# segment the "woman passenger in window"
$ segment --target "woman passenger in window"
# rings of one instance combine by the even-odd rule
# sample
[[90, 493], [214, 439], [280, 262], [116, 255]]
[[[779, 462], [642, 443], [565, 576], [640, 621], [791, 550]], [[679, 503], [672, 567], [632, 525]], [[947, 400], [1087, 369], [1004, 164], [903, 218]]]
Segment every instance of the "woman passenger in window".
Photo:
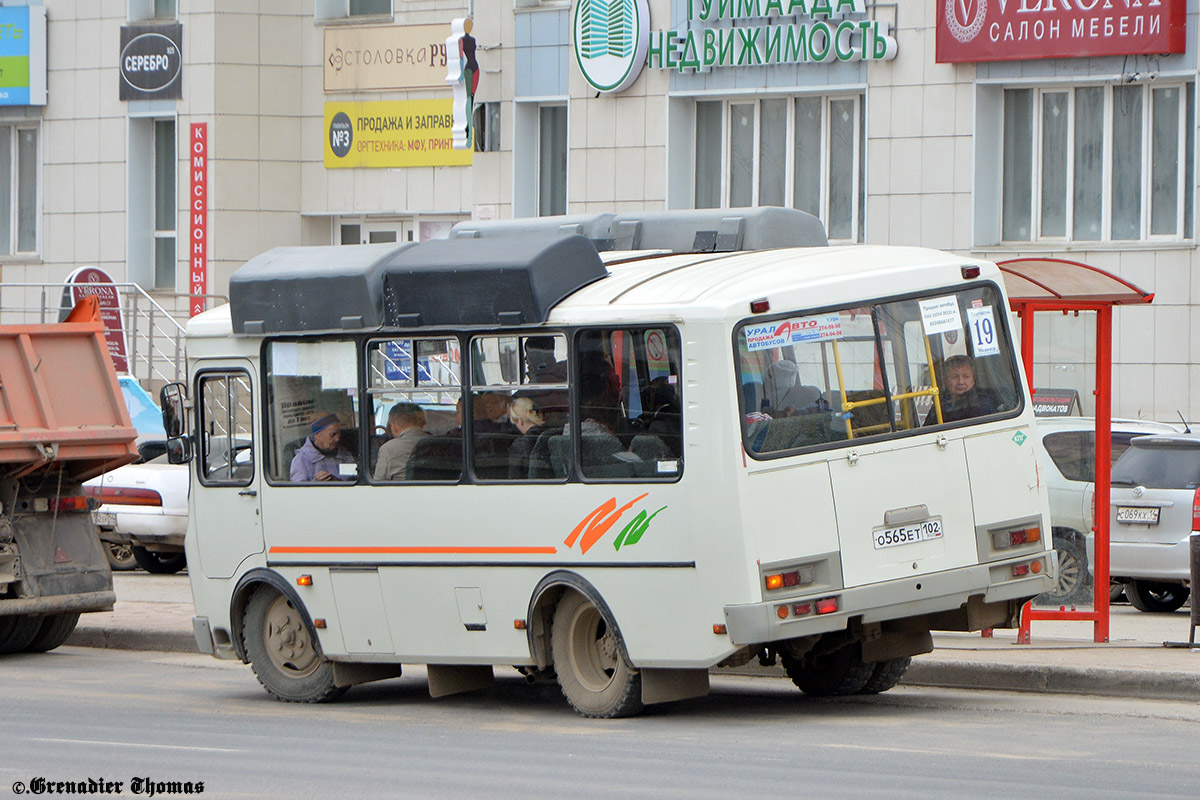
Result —
[[548, 430], [544, 417], [531, 398], [519, 395], [513, 400], [509, 409], [509, 420], [521, 434], [511, 445], [508, 452], [509, 461], [508, 479], [523, 479], [529, 477], [529, 466], [530, 456], [539, 435]]
[[310, 424], [311, 433], [296, 451], [290, 465], [289, 477], [292, 482], [352, 480], [356, 477], [353, 469], [344, 475], [342, 465], [355, 463], [354, 455], [341, 445], [342, 425], [337, 414], [330, 412], [317, 415]]
[[401, 402], [394, 405], [389, 412], [387, 427], [393, 438], [386, 442], [380, 447], [377, 464], [373, 476], [376, 482], [403, 480], [406, 476], [406, 467], [413, 450], [420, 439], [431, 435], [425, 430], [426, 416], [424, 411], [419, 405], [409, 402]]

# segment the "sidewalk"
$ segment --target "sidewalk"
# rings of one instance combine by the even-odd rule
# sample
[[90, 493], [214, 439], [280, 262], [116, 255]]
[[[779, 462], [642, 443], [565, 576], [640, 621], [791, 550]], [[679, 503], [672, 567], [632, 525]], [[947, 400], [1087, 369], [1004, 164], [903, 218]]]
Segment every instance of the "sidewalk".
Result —
[[[1200, 701], [1200, 649], [1164, 648], [1163, 641], [1187, 642], [1190, 626], [1188, 606], [1172, 614], [1141, 613], [1127, 605], [1112, 606], [1109, 644], [1093, 643], [1091, 622], [1034, 621], [1031, 645], [1016, 645], [1016, 631], [997, 631], [990, 640], [977, 634], [935, 633], [935, 652], [915, 658], [902, 683], [911, 685], [1115, 696]], [[67, 645], [196, 653], [191, 622], [193, 611], [187, 575], [156, 576], [137, 571], [115, 575], [117, 602], [113, 612], [84, 614]], [[737, 671], [742, 674], [784, 677], [781, 667], [765, 668], [754, 665]]]

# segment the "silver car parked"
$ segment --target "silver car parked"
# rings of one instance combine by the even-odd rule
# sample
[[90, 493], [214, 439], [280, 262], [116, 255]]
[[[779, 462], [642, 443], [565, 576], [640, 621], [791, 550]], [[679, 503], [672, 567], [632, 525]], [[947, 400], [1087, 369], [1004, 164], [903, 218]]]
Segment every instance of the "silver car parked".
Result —
[[1138, 609], [1144, 611], [1171, 612], [1183, 605], [1190, 594], [1189, 537], [1200, 525], [1200, 434], [1138, 436], [1113, 468], [1110, 518], [1111, 574], [1124, 582], [1127, 598]]

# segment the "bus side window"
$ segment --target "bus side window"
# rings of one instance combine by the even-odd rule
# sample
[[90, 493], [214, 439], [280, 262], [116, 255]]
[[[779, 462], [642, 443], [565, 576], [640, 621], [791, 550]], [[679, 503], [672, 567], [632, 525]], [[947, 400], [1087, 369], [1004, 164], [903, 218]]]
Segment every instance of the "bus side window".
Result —
[[273, 481], [324, 485], [346, 485], [355, 483], [359, 474], [359, 454], [369, 440], [358, 428], [357, 355], [355, 343], [346, 339], [314, 342], [273, 341], [267, 344], [265, 384], [268, 398], [268, 452], [269, 476]]
[[228, 373], [205, 373], [199, 379], [200, 414], [199, 427], [200, 433], [200, 479], [206, 484], [247, 486], [252, 481], [254, 473], [253, 446], [253, 405], [249, 376], [239, 370]]
[[371, 479], [378, 484], [411, 481], [459, 481], [463, 471], [463, 436], [460, 345], [456, 338], [402, 339], [373, 340], [367, 347], [367, 391], [368, 415], [373, 427], [368, 461]]
[[679, 339], [673, 328], [664, 327], [583, 330], [577, 339], [578, 384], [571, 432], [579, 431], [578, 466], [584, 479], [676, 479], [682, 470], [683, 432]]
[[560, 434], [567, 421], [568, 373], [566, 337], [561, 334], [519, 335], [475, 336], [470, 345], [472, 467], [473, 475], [480, 480], [564, 480], [569, 473], [561, 456], [562, 442], [551, 447], [550, 434]]

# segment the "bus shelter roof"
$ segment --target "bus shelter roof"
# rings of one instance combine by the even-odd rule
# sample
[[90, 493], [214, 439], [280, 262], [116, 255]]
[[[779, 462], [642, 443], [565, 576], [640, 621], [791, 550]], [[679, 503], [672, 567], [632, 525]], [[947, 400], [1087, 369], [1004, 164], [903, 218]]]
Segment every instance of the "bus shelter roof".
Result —
[[1051, 258], [1021, 258], [999, 262], [1011, 304], [1015, 308], [1032, 304], [1047, 309], [1058, 307], [1065, 309], [1145, 303], [1152, 302], [1154, 295], [1119, 277], [1096, 267], [1078, 262]]

